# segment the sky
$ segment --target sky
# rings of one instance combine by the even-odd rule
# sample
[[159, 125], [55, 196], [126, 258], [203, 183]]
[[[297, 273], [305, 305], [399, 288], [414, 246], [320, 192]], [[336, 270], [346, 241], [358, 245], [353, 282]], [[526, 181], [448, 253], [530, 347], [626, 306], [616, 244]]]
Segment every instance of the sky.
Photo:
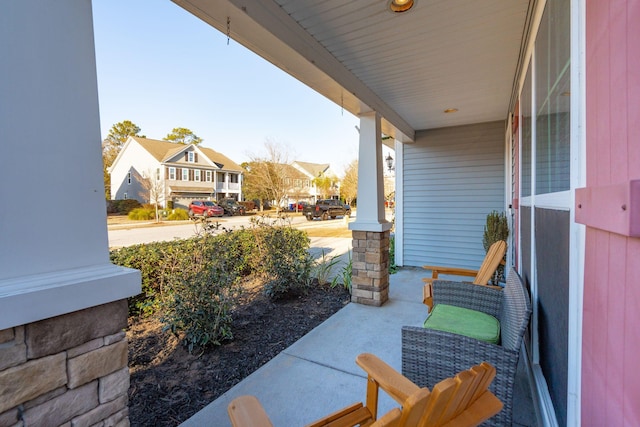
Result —
[[93, 0], [93, 9], [101, 133], [103, 140], [113, 125], [128, 119], [141, 128], [140, 134], [153, 139], [162, 139], [176, 127], [185, 127], [204, 140], [202, 145], [222, 153], [238, 164], [265, 153], [265, 141], [280, 144], [291, 160], [318, 163], [330, 163], [333, 170], [340, 176], [347, 165], [357, 157], [359, 119], [231, 39], [228, 45], [226, 36], [168, 0]]

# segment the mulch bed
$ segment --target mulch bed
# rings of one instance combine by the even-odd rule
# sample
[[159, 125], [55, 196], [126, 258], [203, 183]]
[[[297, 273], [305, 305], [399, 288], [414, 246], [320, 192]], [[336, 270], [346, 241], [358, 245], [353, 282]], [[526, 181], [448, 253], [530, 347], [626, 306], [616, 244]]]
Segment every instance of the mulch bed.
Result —
[[349, 300], [349, 293], [340, 285], [333, 288], [315, 285], [307, 294], [276, 302], [269, 301], [261, 292], [249, 292], [234, 314], [233, 333], [235, 338], [221, 346], [190, 354], [172, 334], [161, 332], [162, 324], [155, 318], [130, 318], [127, 334], [129, 342], [129, 363], [131, 374], [131, 382], [129, 392], [129, 418], [132, 426], [176, 426], [193, 415], [347, 304]]

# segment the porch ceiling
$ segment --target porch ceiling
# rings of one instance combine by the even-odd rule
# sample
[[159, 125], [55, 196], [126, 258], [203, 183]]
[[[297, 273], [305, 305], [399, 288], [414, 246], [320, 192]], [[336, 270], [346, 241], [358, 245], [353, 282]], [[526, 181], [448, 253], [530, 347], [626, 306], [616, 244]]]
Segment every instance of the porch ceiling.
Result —
[[[420, 130], [505, 119], [508, 112], [531, 0], [417, 0], [413, 10], [403, 14], [395, 14], [388, 10], [388, 0], [172, 0], [179, 5], [303, 82], [355, 115], [377, 110], [383, 118], [383, 131], [405, 142], [413, 141], [416, 130]], [[458, 113], [444, 114], [446, 108], [458, 108]]]

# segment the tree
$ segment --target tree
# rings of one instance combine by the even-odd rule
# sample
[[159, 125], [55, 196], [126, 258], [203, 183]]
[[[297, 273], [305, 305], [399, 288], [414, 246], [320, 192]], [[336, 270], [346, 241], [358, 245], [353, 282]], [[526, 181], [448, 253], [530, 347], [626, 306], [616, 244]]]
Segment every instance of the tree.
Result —
[[153, 171], [149, 169], [140, 177], [139, 181], [142, 188], [139, 194], [140, 198], [155, 206], [155, 221], [159, 223], [159, 205], [164, 199], [164, 184], [160, 176], [160, 168]]
[[180, 144], [193, 144], [197, 145], [204, 141], [203, 139], [195, 135], [191, 130], [186, 128], [179, 127], [177, 128], [173, 128], [171, 132], [164, 138], [167, 141]]
[[331, 177], [321, 173], [318, 177], [314, 178], [312, 182], [316, 187], [320, 193], [322, 199], [328, 198], [331, 190], [334, 184], [334, 180]]
[[108, 201], [111, 198], [110, 193], [110, 176], [107, 169], [112, 165], [123, 146], [129, 136], [137, 136], [145, 138], [145, 135], [139, 135], [141, 129], [132, 122], [128, 120], [124, 120], [124, 121], [114, 124], [109, 131], [108, 135], [102, 143], [103, 173], [105, 188], [105, 196]]
[[345, 174], [342, 180], [340, 188], [341, 196], [347, 204], [351, 204], [357, 196], [358, 182], [358, 160], [354, 159], [345, 169]]
[[267, 140], [264, 145], [266, 153], [259, 155], [251, 155], [250, 160], [245, 168], [247, 172], [244, 177], [243, 188], [246, 194], [259, 199], [262, 207], [262, 200], [267, 200], [271, 201], [276, 205], [276, 209], [279, 210], [289, 189], [287, 182], [289, 166], [288, 153], [284, 147], [274, 142]]

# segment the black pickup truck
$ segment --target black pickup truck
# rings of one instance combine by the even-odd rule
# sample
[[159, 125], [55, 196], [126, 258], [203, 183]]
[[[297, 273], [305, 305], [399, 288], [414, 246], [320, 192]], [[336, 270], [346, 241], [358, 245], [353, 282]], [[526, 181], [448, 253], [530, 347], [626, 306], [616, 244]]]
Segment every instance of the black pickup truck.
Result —
[[315, 205], [306, 206], [303, 211], [303, 214], [309, 222], [315, 218], [320, 218], [323, 220], [330, 218], [334, 219], [338, 216], [350, 216], [350, 210], [346, 209], [344, 204], [340, 200], [330, 199], [323, 199], [317, 201]]

